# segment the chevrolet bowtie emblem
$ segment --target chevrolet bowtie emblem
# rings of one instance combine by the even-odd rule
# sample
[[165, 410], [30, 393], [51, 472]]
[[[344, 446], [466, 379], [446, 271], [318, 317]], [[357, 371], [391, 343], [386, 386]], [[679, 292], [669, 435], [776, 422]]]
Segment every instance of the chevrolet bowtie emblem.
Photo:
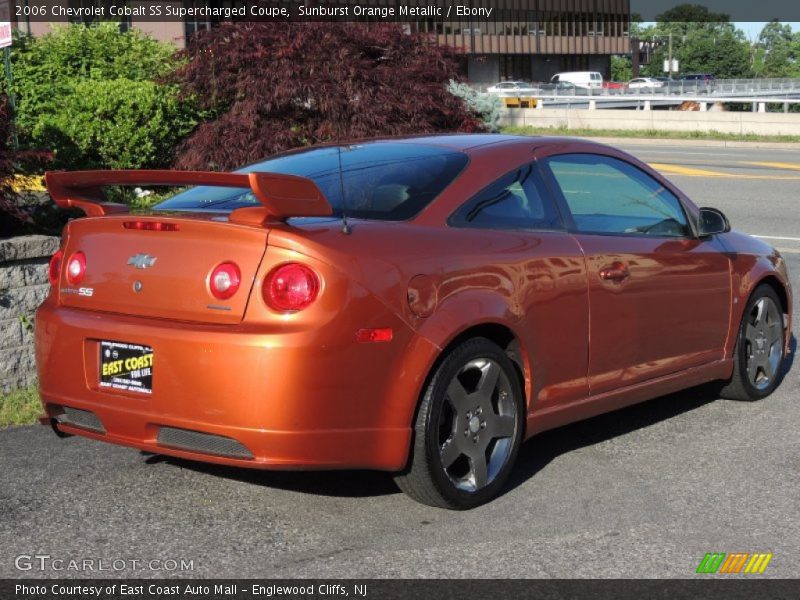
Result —
[[143, 269], [151, 267], [154, 265], [157, 259], [156, 257], [145, 254], [137, 254], [129, 258], [127, 264], [133, 266], [138, 269]]

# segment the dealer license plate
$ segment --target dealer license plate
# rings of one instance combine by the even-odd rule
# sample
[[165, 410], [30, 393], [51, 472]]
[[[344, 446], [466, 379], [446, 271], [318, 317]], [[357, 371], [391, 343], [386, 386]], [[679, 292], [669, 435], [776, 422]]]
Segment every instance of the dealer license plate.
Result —
[[100, 356], [99, 379], [101, 388], [109, 388], [137, 393], [152, 394], [153, 363], [154, 353], [151, 347], [139, 344], [111, 341], [100, 341]]

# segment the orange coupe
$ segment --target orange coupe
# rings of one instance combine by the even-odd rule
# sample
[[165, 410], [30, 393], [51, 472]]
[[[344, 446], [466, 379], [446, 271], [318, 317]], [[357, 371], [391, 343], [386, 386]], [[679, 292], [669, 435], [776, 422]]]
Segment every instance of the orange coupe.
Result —
[[[52, 172], [45, 177], [50, 194], [59, 206], [82, 208], [88, 217], [70, 221], [50, 265], [51, 293], [37, 313], [36, 350], [45, 422], [62, 435], [73, 434], [188, 459], [261, 469], [378, 469], [396, 472], [397, 484], [413, 498], [438, 507], [468, 508], [489, 500], [502, 489], [522, 440], [542, 431], [704, 382], [719, 381], [723, 397], [761, 399], [775, 390], [789, 345], [792, 294], [783, 257], [763, 242], [732, 230], [720, 211], [697, 207], [667, 179], [624, 152], [588, 141], [494, 135], [452, 135], [363, 141], [291, 151], [232, 173], [161, 171]], [[146, 215], [130, 215], [124, 206], [104, 202], [103, 186], [185, 186]]]

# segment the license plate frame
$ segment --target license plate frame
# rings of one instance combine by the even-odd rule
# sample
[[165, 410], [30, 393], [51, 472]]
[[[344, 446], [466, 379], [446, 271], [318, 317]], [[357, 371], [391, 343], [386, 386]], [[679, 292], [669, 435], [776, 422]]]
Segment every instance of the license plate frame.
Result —
[[153, 348], [144, 344], [107, 340], [100, 340], [98, 346], [99, 353], [98, 372], [99, 388], [148, 395], [152, 394], [154, 354]]

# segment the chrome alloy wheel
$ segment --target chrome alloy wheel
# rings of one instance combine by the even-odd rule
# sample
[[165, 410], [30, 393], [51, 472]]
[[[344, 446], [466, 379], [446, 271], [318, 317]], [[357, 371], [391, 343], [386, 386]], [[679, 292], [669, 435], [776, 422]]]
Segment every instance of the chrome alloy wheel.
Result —
[[467, 362], [449, 383], [439, 419], [438, 436], [441, 464], [448, 478], [460, 491], [475, 492], [492, 483], [508, 460], [513, 448], [513, 441], [518, 427], [516, 406], [512, 388], [507, 376], [497, 362], [488, 358], [478, 358]]
[[758, 390], [763, 390], [769, 387], [776, 376], [783, 357], [783, 320], [780, 309], [769, 296], [763, 296], [754, 304], [750, 313], [748, 314], [744, 333], [747, 377], [750, 383]]

